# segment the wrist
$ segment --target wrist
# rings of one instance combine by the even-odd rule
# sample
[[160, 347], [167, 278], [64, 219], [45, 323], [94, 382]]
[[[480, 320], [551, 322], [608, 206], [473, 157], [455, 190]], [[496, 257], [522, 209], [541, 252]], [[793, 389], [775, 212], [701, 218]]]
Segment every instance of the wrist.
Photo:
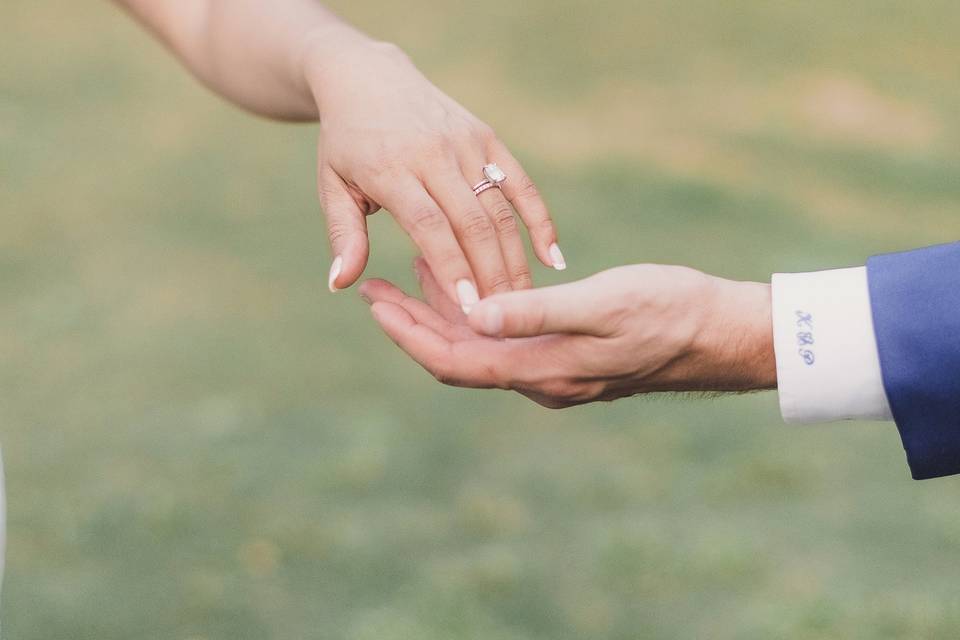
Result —
[[324, 78], [337, 64], [339, 58], [370, 41], [369, 37], [341, 21], [311, 29], [305, 34], [300, 45], [297, 49], [297, 71], [306, 90], [317, 102], [319, 93], [325, 83]]
[[774, 389], [777, 384], [771, 313], [771, 290], [768, 284], [753, 282], [740, 282], [714, 278], [709, 307], [710, 311], [704, 317], [708, 326], [701, 332], [700, 348], [708, 367], [707, 377], [712, 379], [711, 387], [718, 391], [744, 391]]
[[305, 86], [312, 96], [317, 106], [318, 114], [322, 117], [324, 106], [333, 100], [337, 94], [335, 87], [339, 82], [356, 77], [365, 82], [371, 65], [382, 62], [403, 63], [409, 64], [409, 60], [401, 49], [392, 43], [375, 40], [346, 24], [338, 24], [313, 31], [305, 38], [300, 55], [300, 73]]

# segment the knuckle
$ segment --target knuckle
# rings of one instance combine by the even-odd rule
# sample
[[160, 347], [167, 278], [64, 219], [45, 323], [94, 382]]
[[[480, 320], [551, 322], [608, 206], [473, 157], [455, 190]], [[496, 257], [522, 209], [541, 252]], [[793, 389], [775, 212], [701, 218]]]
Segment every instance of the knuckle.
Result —
[[330, 242], [333, 246], [338, 247], [352, 234], [352, 227], [345, 223], [337, 221], [329, 223], [328, 228], [328, 234]]
[[530, 200], [539, 198], [539, 189], [529, 176], [523, 175], [520, 180], [517, 192], [519, 198]]
[[[435, 258], [433, 258], [439, 266], [453, 267], [453, 271], [458, 273], [456, 279], [465, 278], [469, 278], [471, 274], [469, 266], [466, 264], [464, 256], [454, 241], [451, 246], [442, 248], [435, 252]], [[439, 276], [440, 272], [435, 272]]]
[[445, 134], [436, 132], [431, 132], [420, 138], [411, 152], [420, 156], [424, 159], [430, 161], [434, 161], [445, 158], [449, 155], [450, 149], [448, 137]]
[[512, 289], [512, 282], [508, 275], [504, 272], [498, 272], [486, 280], [488, 287], [494, 291], [508, 291]]
[[475, 127], [470, 121], [463, 121], [451, 126], [449, 135], [451, 140], [464, 143], [472, 142], [474, 139], [475, 133]]
[[496, 141], [497, 137], [493, 128], [485, 123], [479, 121], [474, 127], [474, 134], [478, 139], [486, 144]]
[[394, 174], [400, 165], [400, 160], [401, 154], [391, 146], [380, 144], [369, 152], [360, 164], [361, 170], [361, 174], [372, 179]]
[[507, 203], [499, 203], [493, 210], [492, 215], [498, 230], [502, 233], [515, 233], [518, 229], [516, 218], [512, 209]]
[[549, 380], [541, 385], [540, 392], [548, 398], [550, 402], [562, 408], [590, 402], [600, 397], [606, 389], [606, 385], [602, 382], [585, 382], [572, 379], [560, 378]]
[[411, 219], [414, 230], [423, 233], [433, 233], [443, 229], [446, 225], [446, 219], [443, 213], [438, 207], [432, 206], [422, 206], [413, 211]]
[[531, 273], [528, 267], [522, 266], [514, 267], [511, 274], [512, 281], [515, 288], [519, 288], [526, 289], [532, 287], [533, 282]]
[[471, 241], [484, 241], [489, 240], [493, 237], [495, 230], [489, 218], [482, 212], [477, 211], [471, 212], [464, 216], [462, 224], [463, 234], [465, 239]]
[[508, 378], [500, 366], [494, 363], [488, 363], [483, 365], [483, 378], [490, 387], [506, 390], [510, 389], [510, 383]]
[[538, 231], [545, 232], [552, 231], [554, 227], [553, 223], [549, 217], [545, 217], [538, 221], [535, 226]]
[[542, 406], [551, 410], [559, 410], [568, 408], [573, 405], [566, 401], [560, 399], [545, 397], [538, 397], [535, 401]]
[[338, 194], [338, 190], [330, 184], [321, 181], [318, 185], [318, 196], [324, 209], [327, 209], [330, 203], [335, 200]]
[[569, 382], [558, 379], [545, 382], [541, 385], [540, 392], [555, 401], [568, 401], [574, 393]]
[[550, 219], [545, 217], [545, 218], [535, 221], [529, 228], [530, 232], [535, 235], [540, 237], [547, 238], [554, 236], [554, 227], [553, 223]]
[[582, 382], [575, 385], [569, 398], [578, 403], [583, 403], [592, 401], [600, 397], [606, 389], [606, 385], [601, 382]]
[[462, 382], [458, 376], [450, 369], [438, 366], [433, 368], [430, 372], [436, 380], [442, 384], [449, 386], [462, 386]]

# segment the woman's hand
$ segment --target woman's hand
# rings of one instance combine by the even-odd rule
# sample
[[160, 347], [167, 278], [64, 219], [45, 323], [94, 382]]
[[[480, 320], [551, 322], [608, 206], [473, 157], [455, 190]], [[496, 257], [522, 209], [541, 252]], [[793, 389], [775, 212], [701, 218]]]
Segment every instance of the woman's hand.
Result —
[[[339, 40], [326, 34], [306, 56], [306, 79], [316, 98], [321, 124], [319, 151], [319, 190], [335, 258], [330, 273], [330, 290], [350, 286], [364, 270], [368, 254], [365, 216], [385, 207], [420, 249], [444, 292], [466, 310], [486, 295], [531, 287], [531, 278], [514, 208], [528, 228], [536, 255], [545, 265], [560, 269], [566, 266], [556, 242], [556, 231], [537, 189], [514, 157], [486, 125], [430, 83], [397, 47], [350, 35]], [[476, 196], [471, 188], [484, 179], [483, 166], [495, 162], [508, 176], [499, 189], [491, 188]]]
[[[331, 291], [351, 285], [363, 272], [368, 256], [365, 216], [385, 206], [412, 238], [433, 269], [446, 294], [467, 309], [482, 295], [530, 287], [531, 278], [513, 209], [517, 211], [530, 232], [535, 253], [544, 264], [561, 270], [565, 265], [547, 209], [529, 177], [491, 129], [431, 84], [398, 48], [375, 41], [338, 19], [315, 0], [194, 0], [190, 2], [158, 2], [154, 0], [115, 0], [156, 33], [199, 79], [232, 102], [267, 117], [296, 121], [321, 120], [319, 155], [319, 192], [326, 214], [334, 258], [329, 277]], [[495, 162], [508, 176], [499, 189], [491, 188], [477, 196], [471, 188], [484, 179], [482, 169]]]
[[384, 331], [408, 354], [442, 382], [456, 386], [513, 389], [543, 405], [556, 408], [650, 392], [667, 391], [743, 391], [776, 387], [768, 285], [723, 280], [681, 266], [637, 265], [616, 268], [571, 284], [492, 296], [477, 304], [467, 317], [446, 299], [427, 265], [420, 261], [415, 265], [427, 303], [408, 296], [386, 281], [374, 280], [362, 284], [361, 293], [372, 305], [372, 312]]

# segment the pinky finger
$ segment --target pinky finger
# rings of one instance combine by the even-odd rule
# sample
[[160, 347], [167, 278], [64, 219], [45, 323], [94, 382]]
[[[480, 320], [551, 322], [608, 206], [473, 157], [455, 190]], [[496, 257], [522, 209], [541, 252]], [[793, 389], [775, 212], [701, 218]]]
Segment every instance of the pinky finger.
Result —
[[562, 270], [566, 268], [565, 260], [557, 242], [557, 231], [548, 209], [535, 184], [504, 144], [494, 140], [489, 151], [491, 157], [505, 172], [507, 179], [500, 186], [503, 193], [513, 206], [528, 229], [535, 254], [542, 263], [557, 270]]

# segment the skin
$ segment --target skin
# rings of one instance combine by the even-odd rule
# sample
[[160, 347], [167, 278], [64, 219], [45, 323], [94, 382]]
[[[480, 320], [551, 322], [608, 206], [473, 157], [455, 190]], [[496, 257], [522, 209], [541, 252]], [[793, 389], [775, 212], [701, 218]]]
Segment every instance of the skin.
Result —
[[[679, 267], [639, 265], [614, 269], [569, 285], [525, 292], [532, 285], [514, 210], [529, 229], [535, 254], [545, 265], [564, 268], [553, 223], [531, 179], [487, 125], [432, 85], [397, 47], [365, 37], [312, 0], [116, 0], [160, 38], [201, 81], [231, 101], [262, 116], [294, 121], [320, 120], [318, 185], [334, 255], [329, 281], [331, 291], [352, 285], [365, 269], [369, 248], [364, 218], [385, 206], [424, 253], [418, 267], [427, 304], [409, 297], [385, 281], [369, 281], [362, 289], [378, 322], [399, 345], [440, 380], [460, 386], [514, 389], [547, 406], [558, 407], [655, 391], [742, 391], [776, 386], [770, 328], [769, 287], [753, 283], [735, 283]], [[502, 187], [473, 195], [485, 163], [497, 162], [509, 177]]]
[[[364, 271], [369, 253], [365, 217], [385, 207], [422, 252], [446, 295], [468, 309], [481, 296], [531, 287], [531, 277], [515, 211], [528, 229], [535, 254], [547, 267], [564, 268], [553, 223], [535, 185], [491, 128], [429, 82], [397, 46], [375, 41], [346, 24], [313, 0], [115, 0], [162, 40], [202, 82], [232, 102], [260, 115], [290, 121], [321, 121], [318, 151], [318, 189], [334, 257], [329, 280], [331, 292], [352, 285]], [[471, 187], [483, 179], [482, 167], [495, 161], [509, 176], [500, 189], [493, 188], [476, 197]]]
[[441, 382], [462, 387], [512, 389], [547, 407], [558, 408], [652, 392], [740, 392], [776, 388], [769, 285], [725, 280], [684, 267], [636, 264], [608, 270], [583, 280], [559, 286], [493, 295], [477, 304], [467, 316], [447, 299], [428, 265], [420, 259], [414, 264], [425, 300], [414, 299], [384, 280], [370, 280], [361, 285], [361, 295], [370, 303], [373, 316], [390, 338]]

